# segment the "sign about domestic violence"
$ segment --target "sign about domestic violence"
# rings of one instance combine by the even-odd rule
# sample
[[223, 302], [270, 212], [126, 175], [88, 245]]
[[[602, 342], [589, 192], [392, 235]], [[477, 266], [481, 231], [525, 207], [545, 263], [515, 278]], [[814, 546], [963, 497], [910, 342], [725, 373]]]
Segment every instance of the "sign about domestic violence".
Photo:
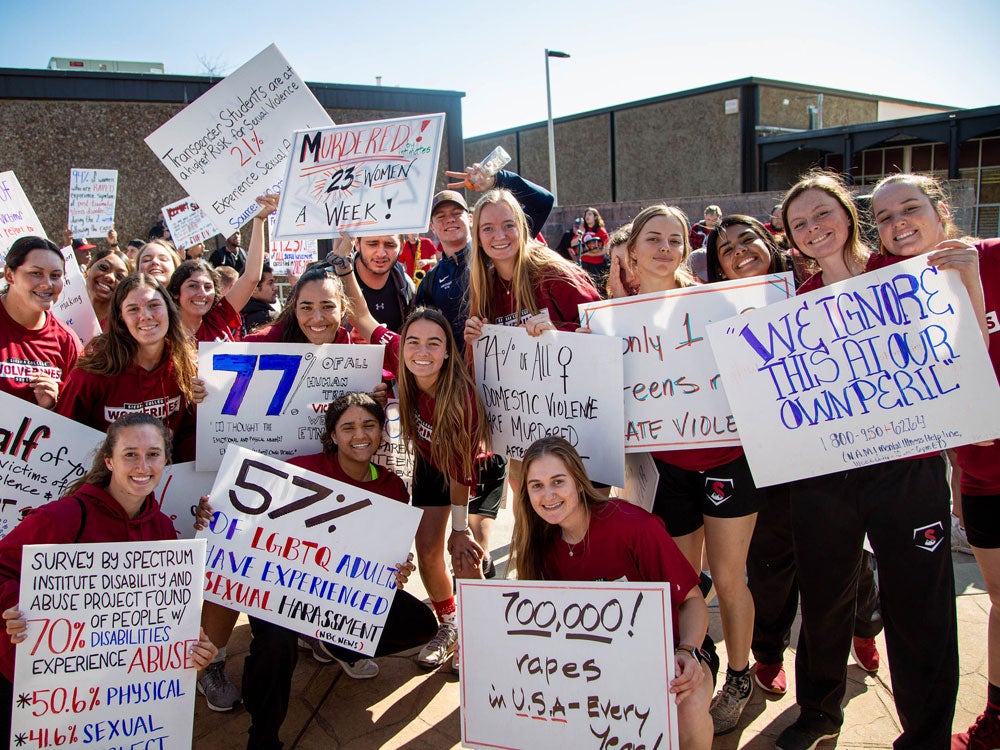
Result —
[[269, 226], [269, 250], [268, 255], [269, 261], [275, 275], [299, 276], [305, 272], [307, 266], [318, 259], [318, 244], [316, 239], [301, 239], [279, 240], [275, 238], [276, 225], [275, 214], [270, 214], [268, 218]]
[[72, 246], [67, 246], [61, 249], [65, 262], [64, 286], [58, 302], [53, 306], [53, 312], [56, 317], [73, 330], [84, 344], [102, 332], [101, 327], [86, 287], [86, 280], [75, 257]]
[[333, 121], [273, 43], [145, 138], [147, 145], [211, 220], [219, 234], [227, 237], [248, 222], [259, 211], [256, 196], [280, 191], [285, 173], [285, 160], [291, 155], [292, 133], [297, 129], [329, 126]]
[[625, 456], [625, 487], [612, 487], [610, 496], [619, 498], [639, 506], [652, 513], [659, 481], [659, 474], [654, 459], [650, 453], [632, 453]]
[[708, 333], [756, 484], [767, 486], [1000, 437], [1000, 391], [968, 295], [957, 273], [930, 268], [921, 256], [708, 326]]
[[13, 242], [21, 236], [30, 235], [46, 237], [44, 230], [17, 178], [13, 171], [0, 172], [0, 266], [4, 265], [7, 252]]
[[534, 750], [538, 748], [660, 748], [679, 748], [676, 706], [668, 689], [675, 669], [669, 584], [620, 582], [604, 583], [458, 580], [459, 626], [463, 675], [477, 675], [476, 679], [461, 679], [462, 747], [514, 750]]
[[444, 113], [320, 128], [304, 129], [295, 133], [285, 179], [285, 188], [279, 205], [276, 236], [280, 239], [333, 237], [343, 230], [357, 236], [423, 232], [428, 228], [444, 126]]
[[236, 446], [229, 447], [209, 499], [215, 515], [208, 528], [197, 533], [208, 542], [205, 581], [205, 599], [369, 656], [375, 652], [396, 590], [394, 568], [405, 560], [412, 545], [422, 510]]
[[27, 639], [16, 647], [11, 747], [42, 748], [58, 747], [145, 748], [160, 750], [180, 750], [192, 747], [196, 670], [190, 653], [199, 636], [205, 556], [204, 540], [24, 546], [21, 575], [19, 606], [27, 621]]
[[111, 169], [84, 169], [74, 168], [70, 170], [68, 228], [78, 237], [104, 237], [114, 226], [115, 208], [117, 189], [118, 171]]
[[198, 203], [189, 197], [163, 207], [162, 212], [172, 239], [176, 247], [182, 250], [190, 248], [211, 238], [216, 235], [218, 230], [206, 214], [201, 209]]
[[279, 458], [288, 458], [302, 453], [319, 452], [327, 404], [347, 392], [371, 392], [381, 382], [384, 347], [380, 345], [324, 345], [273, 343], [203, 343], [199, 344], [199, 375], [206, 383], [209, 396], [198, 406], [196, 458], [198, 472], [218, 470], [227, 445], [236, 444]]
[[534, 441], [547, 435], [557, 435], [569, 441], [579, 453], [592, 480], [616, 486], [624, 486], [622, 347], [617, 337], [548, 331], [537, 337], [530, 336], [522, 327], [485, 325], [482, 336], [474, 342], [474, 356], [477, 385], [486, 407], [494, 451], [519, 460]]
[[740, 441], [731, 409], [720, 381], [718, 368], [704, 331], [708, 323], [729, 318], [742, 312], [786, 299], [795, 292], [791, 273], [784, 273], [580, 305], [581, 322], [595, 333], [621, 337], [623, 352], [625, 420], [625, 452], [636, 452], [736, 446]]
[[[35, 508], [61, 496], [67, 486], [90, 470], [93, 453], [105, 437], [103, 433], [11, 395], [0, 391], [0, 539], [11, 531], [31, 508]], [[0, 365], [3, 377], [14, 379], [26, 377], [32, 366], [5, 362]]]

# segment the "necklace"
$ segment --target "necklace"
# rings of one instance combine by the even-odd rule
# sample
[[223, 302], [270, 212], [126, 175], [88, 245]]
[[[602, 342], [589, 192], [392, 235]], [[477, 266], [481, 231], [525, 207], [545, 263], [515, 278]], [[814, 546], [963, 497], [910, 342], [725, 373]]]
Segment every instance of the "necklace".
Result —
[[505, 295], [510, 296], [512, 291], [512, 284], [513, 280], [507, 281], [498, 275], [497, 277], [504, 291]]
[[564, 538], [561, 539], [566, 545], [568, 549], [568, 553], [570, 557], [574, 557], [575, 553], [576, 547], [585, 541], [586, 537], [586, 533], [581, 539], [576, 542], [571, 544]]

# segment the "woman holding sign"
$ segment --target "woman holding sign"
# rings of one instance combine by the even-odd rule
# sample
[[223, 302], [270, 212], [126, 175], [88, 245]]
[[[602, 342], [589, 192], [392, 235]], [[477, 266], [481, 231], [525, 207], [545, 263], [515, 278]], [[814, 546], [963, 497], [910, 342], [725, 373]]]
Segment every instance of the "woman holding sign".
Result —
[[[820, 740], [837, 736], [843, 720], [842, 702], [846, 688], [846, 660], [851, 647], [863, 540], [867, 533], [877, 562], [882, 610], [896, 707], [904, 733], [895, 741], [895, 748], [948, 747], [958, 685], [958, 654], [954, 579], [948, 539], [950, 530], [949, 492], [943, 459], [937, 452], [797, 481], [791, 484], [791, 513], [803, 620], [796, 657], [796, 697], [801, 716], [777, 738], [776, 747], [782, 750], [811, 747]], [[805, 175], [785, 196], [782, 219], [792, 245], [820, 269], [798, 289], [799, 295], [864, 273], [869, 251], [861, 242], [856, 207], [844, 184], [826, 172]]]
[[58, 247], [48, 240], [34, 236], [25, 236], [18, 239], [11, 245], [3, 272], [6, 288], [0, 296], [0, 390], [47, 409], [53, 409], [60, 397], [60, 392], [76, 362], [81, 346], [80, 339], [51, 312], [64, 288], [65, 260]]
[[[177, 539], [172, 522], [162, 513], [153, 495], [168, 459], [169, 434], [161, 421], [145, 413], [127, 414], [109, 426], [103, 444], [99, 447], [90, 471], [68, 488], [64, 497], [33, 509], [0, 543], [0, 602], [9, 638], [0, 641], [0, 736], [9, 737], [16, 645], [38, 634], [35, 626], [29, 627], [18, 606], [23, 546], [37, 544], [104, 543]], [[210, 662], [216, 650], [203, 631], [190, 653], [194, 667], [201, 668]]]
[[523, 455], [523, 481], [517, 496], [511, 558], [520, 580], [669, 582], [672, 618], [675, 676], [669, 687], [677, 705], [680, 746], [686, 750], [712, 747], [713, 727], [709, 704], [719, 662], [712, 639], [707, 635], [708, 610], [698, 585], [700, 578], [665, 529], [662, 520], [627, 502], [603, 497], [593, 487], [577, 451], [564, 438], [549, 436], [534, 442]]

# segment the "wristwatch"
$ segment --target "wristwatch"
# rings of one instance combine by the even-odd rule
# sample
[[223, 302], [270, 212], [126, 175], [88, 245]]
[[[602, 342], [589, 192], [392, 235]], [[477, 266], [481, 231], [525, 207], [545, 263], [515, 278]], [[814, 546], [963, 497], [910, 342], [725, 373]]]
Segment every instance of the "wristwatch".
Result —
[[680, 644], [675, 647], [675, 654], [683, 653], [692, 657], [699, 663], [703, 663], [704, 659], [700, 650], [694, 646], [689, 644]]

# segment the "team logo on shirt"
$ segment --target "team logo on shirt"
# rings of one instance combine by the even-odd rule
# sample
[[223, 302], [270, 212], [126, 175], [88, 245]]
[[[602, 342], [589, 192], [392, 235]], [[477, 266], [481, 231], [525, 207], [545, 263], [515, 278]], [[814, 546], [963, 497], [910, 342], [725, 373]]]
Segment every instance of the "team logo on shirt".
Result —
[[176, 396], [168, 399], [160, 398], [138, 403], [127, 403], [117, 406], [107, 406], [104, 410], [106, 421], [113, 422], [126, 414], [142, 412], [160, 419], [165, 419], [171, 415], [180, 411], [181, 405], [181, 396]]
[[421, 418], [420, 414], [415, 412], [418, 439], [430, 443], [433, 430], [432, 425]]
[[1000, 331], [1000, 320], [998, 320], [998, 316], [996, 310], [992, 310], [986, 313], [987, 325], [987, 330], [991, 335]]
[[944, 539], [944, 530], [942, 522], [935, 522], [937, 523], [914, 529], [913, 535], [914, 543], [919, 548], [931, 552], [937, 549]]
[[706, 496], [714, 505], [718, 506], [732, 497], [734, 488], [734, 480], [731, 478], [714, 478], [705, 476], [705, 486]]
[[37, 375], [48, 375], [60, 381], [63, 373], [61, 369], [36, 360], [30, 360], [11, 358], [11, 359], [0, 362], [0, 378], [22, 383], [28, 382]]

